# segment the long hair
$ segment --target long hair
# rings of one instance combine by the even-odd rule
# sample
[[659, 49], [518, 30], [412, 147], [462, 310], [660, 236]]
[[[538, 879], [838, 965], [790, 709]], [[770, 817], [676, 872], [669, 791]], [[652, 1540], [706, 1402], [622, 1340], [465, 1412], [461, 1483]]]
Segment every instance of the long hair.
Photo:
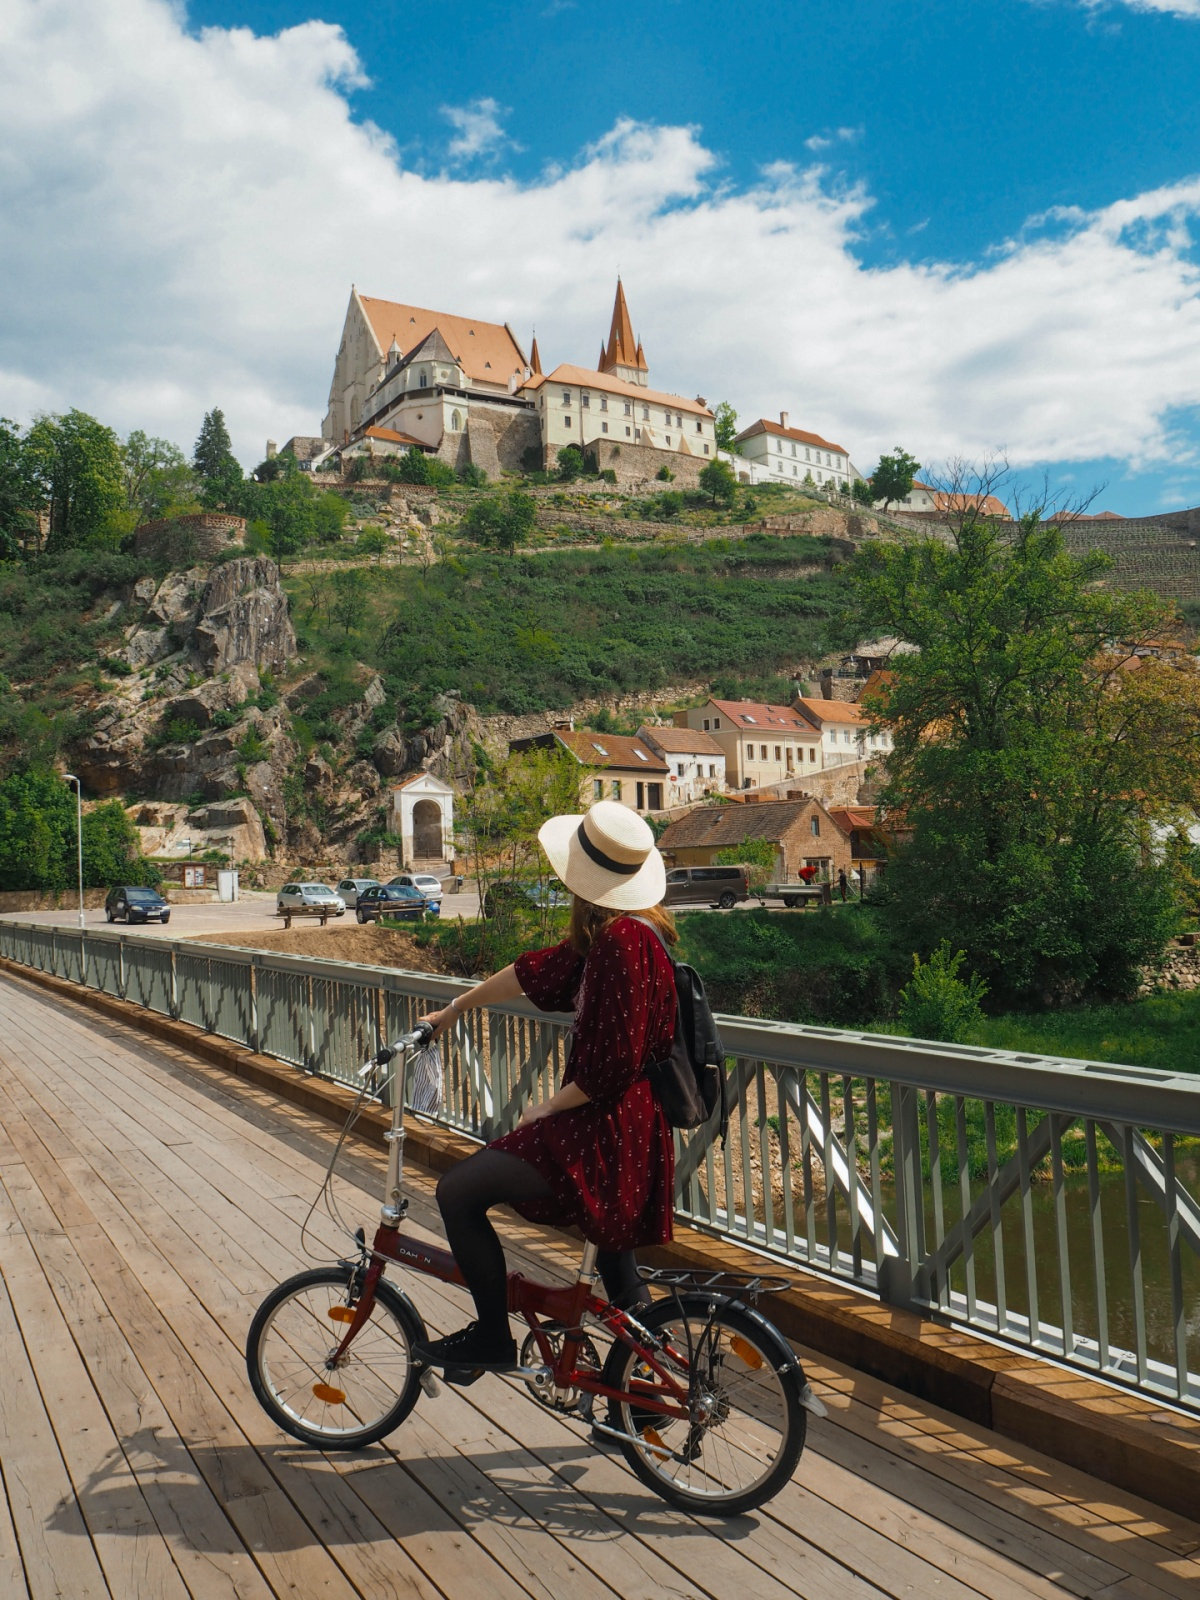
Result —
[[580, 955], [586, 955], [601, 932], [613, 921], [622, 916], [633, 915], [651, 924], [669, 944], [676, 943], [678, 935], [673, 916], [661, 904], [632, 912], [599, 907], [573, 894], [569, 936], [571, 947]]

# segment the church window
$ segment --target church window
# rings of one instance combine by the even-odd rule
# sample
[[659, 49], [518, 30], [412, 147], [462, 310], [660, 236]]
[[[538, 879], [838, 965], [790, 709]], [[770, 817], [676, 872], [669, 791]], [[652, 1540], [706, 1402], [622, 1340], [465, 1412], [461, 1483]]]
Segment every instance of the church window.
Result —
[[629, 416], [632, 414], [631, 402], [626, 401], [624, 404], [624, 415]]
[[681, 415], [677, 413], [675, 420], [677, 428], [682, 428], [683, 424], [683, 420]]
[[650, 421], [650, 410], [648, 406], [643, 406], [642, 411], [642, 416], [644, 421]]
[[569, 415], [564, 418], [564, 426], [569, 429], [572, 424], [572, 419]]
[[602, 411], [608, 411], [608, 401], [606, 396], [601, 395], [599, 399], [599, 409]]
[[451, 430], [456, 432], [461, 431], [462, 425], [461, 413], [457, 409], [453, 411], [451, 421]]
[[696, 423], [696, 432], [701, 434], [702, 430], [702, 424], [699, 420]]
[[664, 414], [664, 423], [669, 427], [671, 423], [671, 412], [667, 410]]
[[590, 409], [590, 395], [587, 393], [583, 393], [580, 398], [581, 408], [586, 409]]
[[420, 376], [420, 387], [424, 388], [428, 386], [428, 373], [426, 369], [421, 369]]

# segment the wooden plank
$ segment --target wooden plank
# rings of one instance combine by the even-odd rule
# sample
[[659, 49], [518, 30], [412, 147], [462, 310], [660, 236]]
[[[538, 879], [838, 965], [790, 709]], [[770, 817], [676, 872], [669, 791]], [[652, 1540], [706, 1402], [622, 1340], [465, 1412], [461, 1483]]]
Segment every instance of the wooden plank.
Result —
[[0, 1456], [0, 1594], [15, 1600], [29, 1600], [30, 1593], [26, 1578], [4, 1479], [3, 1460]]
[[0, 1455], [9, 1512], [16, 1533], [26, 1582], [32, 1600], [69, 1596], [74, 1600], [109, 1600], [110, 1592], [94, 1550], [32, 1369], [6, 1286], [0, 1280], [0, 1349], [4, 1352], [5, 1380], [0, 1386]]

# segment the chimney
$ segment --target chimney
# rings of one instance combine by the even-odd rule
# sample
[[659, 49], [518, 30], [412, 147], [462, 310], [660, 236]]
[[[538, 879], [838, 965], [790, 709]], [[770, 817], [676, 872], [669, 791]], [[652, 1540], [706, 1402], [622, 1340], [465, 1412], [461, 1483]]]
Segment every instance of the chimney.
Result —
[[785, 411], [780, 411], [780, 425], [785, 429], [787, 429], [789, 425], [789, 413]]
[[271, 459], [275, 457], [278, 449], [276, 441], [268, 439], [266, 442], [266, 458]]

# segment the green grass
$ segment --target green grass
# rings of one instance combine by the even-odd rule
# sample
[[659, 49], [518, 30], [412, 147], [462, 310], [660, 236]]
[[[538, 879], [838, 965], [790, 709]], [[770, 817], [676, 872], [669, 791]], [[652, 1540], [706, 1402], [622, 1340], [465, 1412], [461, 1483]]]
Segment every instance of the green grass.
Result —
[[1157, 1068], [1170, 1071], [1193, 1073], [1200, 1071], [1200, 990], [1157, 994], [1124, 1004], [1076, 1007], [1040, 1014], [1013, 1014], [987, 1019], [977, 1042], [1000, 1049]]

